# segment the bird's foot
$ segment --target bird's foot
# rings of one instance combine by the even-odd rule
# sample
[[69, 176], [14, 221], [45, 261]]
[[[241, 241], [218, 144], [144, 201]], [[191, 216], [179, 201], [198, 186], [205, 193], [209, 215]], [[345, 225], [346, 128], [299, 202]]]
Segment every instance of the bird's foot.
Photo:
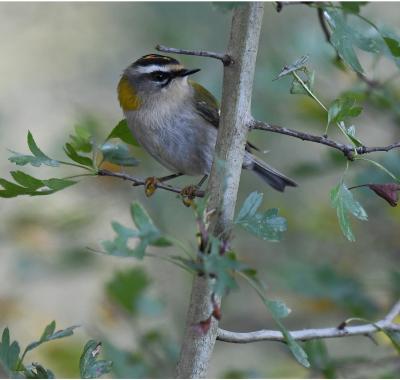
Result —
[[188, 186], [187, 186], [182, 189], [180, 194], [182, 199], [183, 204], [187, 207], [191, 207], [196, 196], [196, 194], [199, 189], [200, 188], [196, 185], [190, 185]]
[[152, 196], [156, 190], [157, 188], [157, 184], [161, 182], [160, 181], [157, 177], [149, 177], [147, 178], [146, 178], [144, 187], [145, 189], [145, 195], [148, 197]]

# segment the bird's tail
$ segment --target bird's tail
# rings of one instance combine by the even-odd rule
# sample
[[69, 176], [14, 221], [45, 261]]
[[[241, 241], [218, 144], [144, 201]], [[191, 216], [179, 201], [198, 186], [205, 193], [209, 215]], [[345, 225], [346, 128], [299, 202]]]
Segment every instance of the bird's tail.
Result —
[[283, 192], [286, 186], [296, 187], [297, 186], [296, 182], [295, 182], [275, 169], [271, 167], [264, 162], [253, 157], [253, 163], [250, 168], [262, 179], [272, 187], [278, 191]]

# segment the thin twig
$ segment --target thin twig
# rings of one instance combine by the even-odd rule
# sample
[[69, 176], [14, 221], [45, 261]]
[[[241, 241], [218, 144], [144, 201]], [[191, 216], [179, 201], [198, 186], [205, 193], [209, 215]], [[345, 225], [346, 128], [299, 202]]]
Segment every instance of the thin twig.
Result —
[[[343, 328], [333, 327], [329, 328], [309, 329], [291, 331], [290, 334], [295, 340], [304, 341], [315, 339], [328, 338], [332, 338], [348, 336], [363, 335], [374, 333], [381, 330], [400, 332], [400, 324], [393, 323], [393, 321], [400, 313], [400, 299], [384, 318], [375, 323], [371, 323], [355, 326], [346, 326]], [[259, 341], [285, 341], [286, 338], [283, 335], [281, 331], [271, 330], [262, 330], [244, 333], [233, 332], [221, 329], [218, 329], [218, 340], [233, 343], [249, 343]]]
[[375, 152], [383, 151], [387, 152], [400, 147], [400, 141], [386, 146], [382, 146], [366, 147], [368, 146], [355, 147], [351, 145], [338, 142], [323, 136], [319, 136], [275, 125], [270, 124], [252, 119], [249, 123], [249, 128], [267, 131], [286, 135], [300, 139], [304, 141], [309, 141], [329, 146], [342, 152], [349, 160], [353, 160], [355, 151], [360, 155]]
[[213, 52], [202, 50], [191, 50], [168, 47], [162, 45], [158, 45], [155, 47], [157, 51], [169, 53], [188, 55], [191, 55], [203, 57], [207, 57], [217, 59], [221, 61], [224, 65], [224, 66], [228, 66], [233, 63], [233, 59], [227, 54]]
[[[118, 172], [114, 172], [104, 169], [100, 169], [96, 174], [100, 176], [105, 176], [114, 177], [129, 181], [133, 183], [133, 186], [146, 186], [146, 179], [144, 178], [133, 176], [123, 173]], [[157, 181], [154, 185], [157, 189], [158, 188], [179, 194], [181, 194], [183, 189], [162, 183]], [[199, 197], [204, 197], [205, 192], [197, 189], [194, 193], [194, 196]]]

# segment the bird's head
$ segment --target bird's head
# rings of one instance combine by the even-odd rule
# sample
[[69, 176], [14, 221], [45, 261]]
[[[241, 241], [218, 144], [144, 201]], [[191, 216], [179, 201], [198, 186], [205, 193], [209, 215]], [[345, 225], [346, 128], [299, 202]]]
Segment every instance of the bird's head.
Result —
[[187, 69], [175, 59], [170, 57], [156, 54], [150, 54], [142, 57], [126, 68], [120, 81], [118, 87], [118, 95], [121, 106], [124, 110], [135, 110], [139, 109], [141, 105], [149, 101], [155, 102], [162, 98], [173, 100], [182, 93], [187, 85], [187, 77], [199, 71], [201, 69]]

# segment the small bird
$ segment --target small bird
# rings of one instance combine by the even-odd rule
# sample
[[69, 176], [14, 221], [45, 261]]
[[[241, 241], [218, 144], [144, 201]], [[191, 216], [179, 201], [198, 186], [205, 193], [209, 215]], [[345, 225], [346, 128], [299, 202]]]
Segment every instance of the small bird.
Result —
[[[212, 94], [202, 86], [194, 81], [188, 80], [188, 76], [197, 73], [200, 69], [187, 69], [174, 58], [156, 54], [150, 54], [142, 57], [125, 69], [118, 85], [118, 98], [130, 129], [139, 144], [154, 158], [175, 174], [157, 179], [151, 176], [146, 183], [146, 187], [155, 189], [154, 181], [161, 181], [177, 177], [181, 175], [203, 176], [203, 183], [211, 169], [216, 141], [220, 115], [218, 102]], [[243, 165], [243, 169], [250, 169], [276, 190], [283, 192], [286, 186], [298, 186], [295, 182], [257, 158], [251, 152], [255, 147], [247, 142]]]

